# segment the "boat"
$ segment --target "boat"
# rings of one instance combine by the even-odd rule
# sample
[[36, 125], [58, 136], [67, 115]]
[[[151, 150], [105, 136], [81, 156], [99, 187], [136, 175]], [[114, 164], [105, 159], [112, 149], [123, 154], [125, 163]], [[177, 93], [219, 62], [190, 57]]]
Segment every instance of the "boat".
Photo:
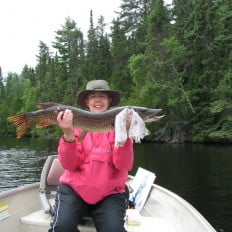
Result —
[[[52, 218], [51, 216], [52, 204], [53, 204], [59, 177], [62, 174], [63, 170], [59, 163], [56, 155], [49, 156], [45, 163], [41, 175], [40, 183], [29, 184], [5, 191], [0, 193], [0, 231], [13, 232], [44, 232], [48, 230]], [[163, 187], [156, 184], [152, 184], [145, 202], [139, 214], [139, 223], [132, 224], [132, 225], [125, 223], [125, 226], [128, 232], [136, 231], [137, 232], [195, 232], [217, 232], [204, 217], [189, 203], [178, 195]], [[83, 225], [79, 225], [78, 227], [81, 232], [96, 232], [94, 225], [90, 218], [87, 217], [83, 219]], [[128, 185], [132, 182], [134, 178], [133, 176], [129, 176]], [[132, 210], [129, 208], [128, 212]]]

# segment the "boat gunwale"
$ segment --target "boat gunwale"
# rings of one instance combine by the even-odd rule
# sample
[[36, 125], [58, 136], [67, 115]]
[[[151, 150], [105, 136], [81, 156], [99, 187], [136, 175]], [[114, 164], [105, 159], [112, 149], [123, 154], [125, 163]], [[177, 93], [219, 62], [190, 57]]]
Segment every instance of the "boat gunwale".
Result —
[[10, 189], [0, 192], [0, 199], [4, 197], [5, 197], [21, 192], [25, 190], [27, 190], [38, 187], [38, 191], [39, 189], [39, 182], [35, 182], [35, 183], [26, 184], [21, 186], [15, 187], [11, 189]]

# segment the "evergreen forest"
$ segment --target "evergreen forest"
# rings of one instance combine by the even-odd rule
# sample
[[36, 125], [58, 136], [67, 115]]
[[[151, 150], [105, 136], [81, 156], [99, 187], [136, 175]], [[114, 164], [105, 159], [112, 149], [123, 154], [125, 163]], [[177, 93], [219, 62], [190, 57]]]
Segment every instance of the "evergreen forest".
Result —
[[[100, 16], [97, 23], [93, 24], [93, 16], [94, 12], [90, 12], [88, 32], [86, 38], [76, 22], [69, 17], [65, 19], [63, 25], [54, 32], [55, 36], [51, 48], [42, 41], [38, 45], [37, 63], [34, 68], [25, 64], [21, 73], [8, 73], [6, 77], [0, 76], [0, 136], [15, 136], [15, 126], [6, 120], [8, 116], [36, 110], [36, 104], [40, 102], [55, 102], [78, 107], [76, 103], [76, 97], [79, 91], [83, 90], [87, 82], [94, 79], [104, 79], [108, 81], [112, 89], [119, 90], [121, 94], [121, 105], [133, 105], [154, 108], [161, 108], [166, 116], [160, 121], [146, 125], [152, 133], [145, 140], [155, 142], [182, 143], [186, 142], [205, 143], [232, 143], [232, 0], [173, 0], [173, 5], [165, 5], [163, 0], [121, 0], [121, 6], [112, 22], [110, 30], [106, 30], [104, 16]], [[61, 131], [55, 126], [42, 129], [37, 129], [33, 126], [27, 131], [26, 136], [56, 137], [61, 135]]]

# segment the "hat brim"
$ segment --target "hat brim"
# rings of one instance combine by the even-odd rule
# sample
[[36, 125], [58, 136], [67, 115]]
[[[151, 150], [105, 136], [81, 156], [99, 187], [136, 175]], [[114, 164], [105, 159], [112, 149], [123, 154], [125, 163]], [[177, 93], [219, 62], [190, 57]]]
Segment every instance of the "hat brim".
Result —
[[80, 106], [86, 107], [86, 100], [89, 93], [96, 92], [96, 91], [103, 92], [107, 93], [110, 97], [112, 99], [110, 103], [110, 106], [115, 106], [119, 104], [120, 100], [120, 93], [118, 91], [110, 90], [85, 90], [81, 92], [80, 92], [77, 97], [77, 101], [76, 99], [77, 104], [82, 105]]

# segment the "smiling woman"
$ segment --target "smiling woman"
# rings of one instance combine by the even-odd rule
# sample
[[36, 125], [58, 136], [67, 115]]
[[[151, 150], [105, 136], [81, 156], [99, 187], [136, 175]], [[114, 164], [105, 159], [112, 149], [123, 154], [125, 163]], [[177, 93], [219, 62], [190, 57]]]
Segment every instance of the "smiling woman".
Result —
[[95, 80], [87, 83], [86, 88], [87, 89], [81, 92], [80, 92], [77, 98], [77, 103], [82, 106], [85, 107], [87, 106], [91, 112], [101, 112], [105, 111], [111, 106], [115, 106], [119, 104], [120, 99], [120, 95], [118, 91], [110, 90], [110, 88], [107, 82], [103, 80]]
[[[73, 127], [73, 119], [74, 115], [71, 110], [67, 109], [58, 113], [57, 119], [58, 125], [63, 130], [63, 135], [59, 142], [58, 151], [58, 158], [65, 171], [60, 178], [59, 190], [56, 195], [54, 215], [49, 232], [62, 231], [76, 231], [77, 226], [81, 224], [82, 218], [87, 215], [92, 217], [97, 231], [126, 232], [124, 225], [124, 219], [128, 202], [129, 193], [126, 184], [128, 177], [128, 171], [132, 169], [133, 163], [133, 139], [127, 139], [123, 145], [119, 147], [115, 147], [115, 132], [113, 129], [109, 131], [98, 133], [88, 132], [84, 131], [84, 137], [81, 129]], [[120, 100], [119, 92], [110, 89], [107, 81], [103, 80], [92, 80], [87, 83], [86, 89], [78, 94], [77, 103], [83, 106], [87, 106], [91, 112], [97, 113], [106, 111], [110, 106], [114, 106], [118, 104]], [[130, 126], [130, 122], [128, 122], [128, 130]]]
[[99, 112], [106, 111], [109, 107], [109, 106], [111, 99], [108, 95], [108, 94], [101, 92], [95, 92], [93, 93], [88, 95], [87, 99], [86, 100], [86, 104], [89, 108], [91, 112]]

